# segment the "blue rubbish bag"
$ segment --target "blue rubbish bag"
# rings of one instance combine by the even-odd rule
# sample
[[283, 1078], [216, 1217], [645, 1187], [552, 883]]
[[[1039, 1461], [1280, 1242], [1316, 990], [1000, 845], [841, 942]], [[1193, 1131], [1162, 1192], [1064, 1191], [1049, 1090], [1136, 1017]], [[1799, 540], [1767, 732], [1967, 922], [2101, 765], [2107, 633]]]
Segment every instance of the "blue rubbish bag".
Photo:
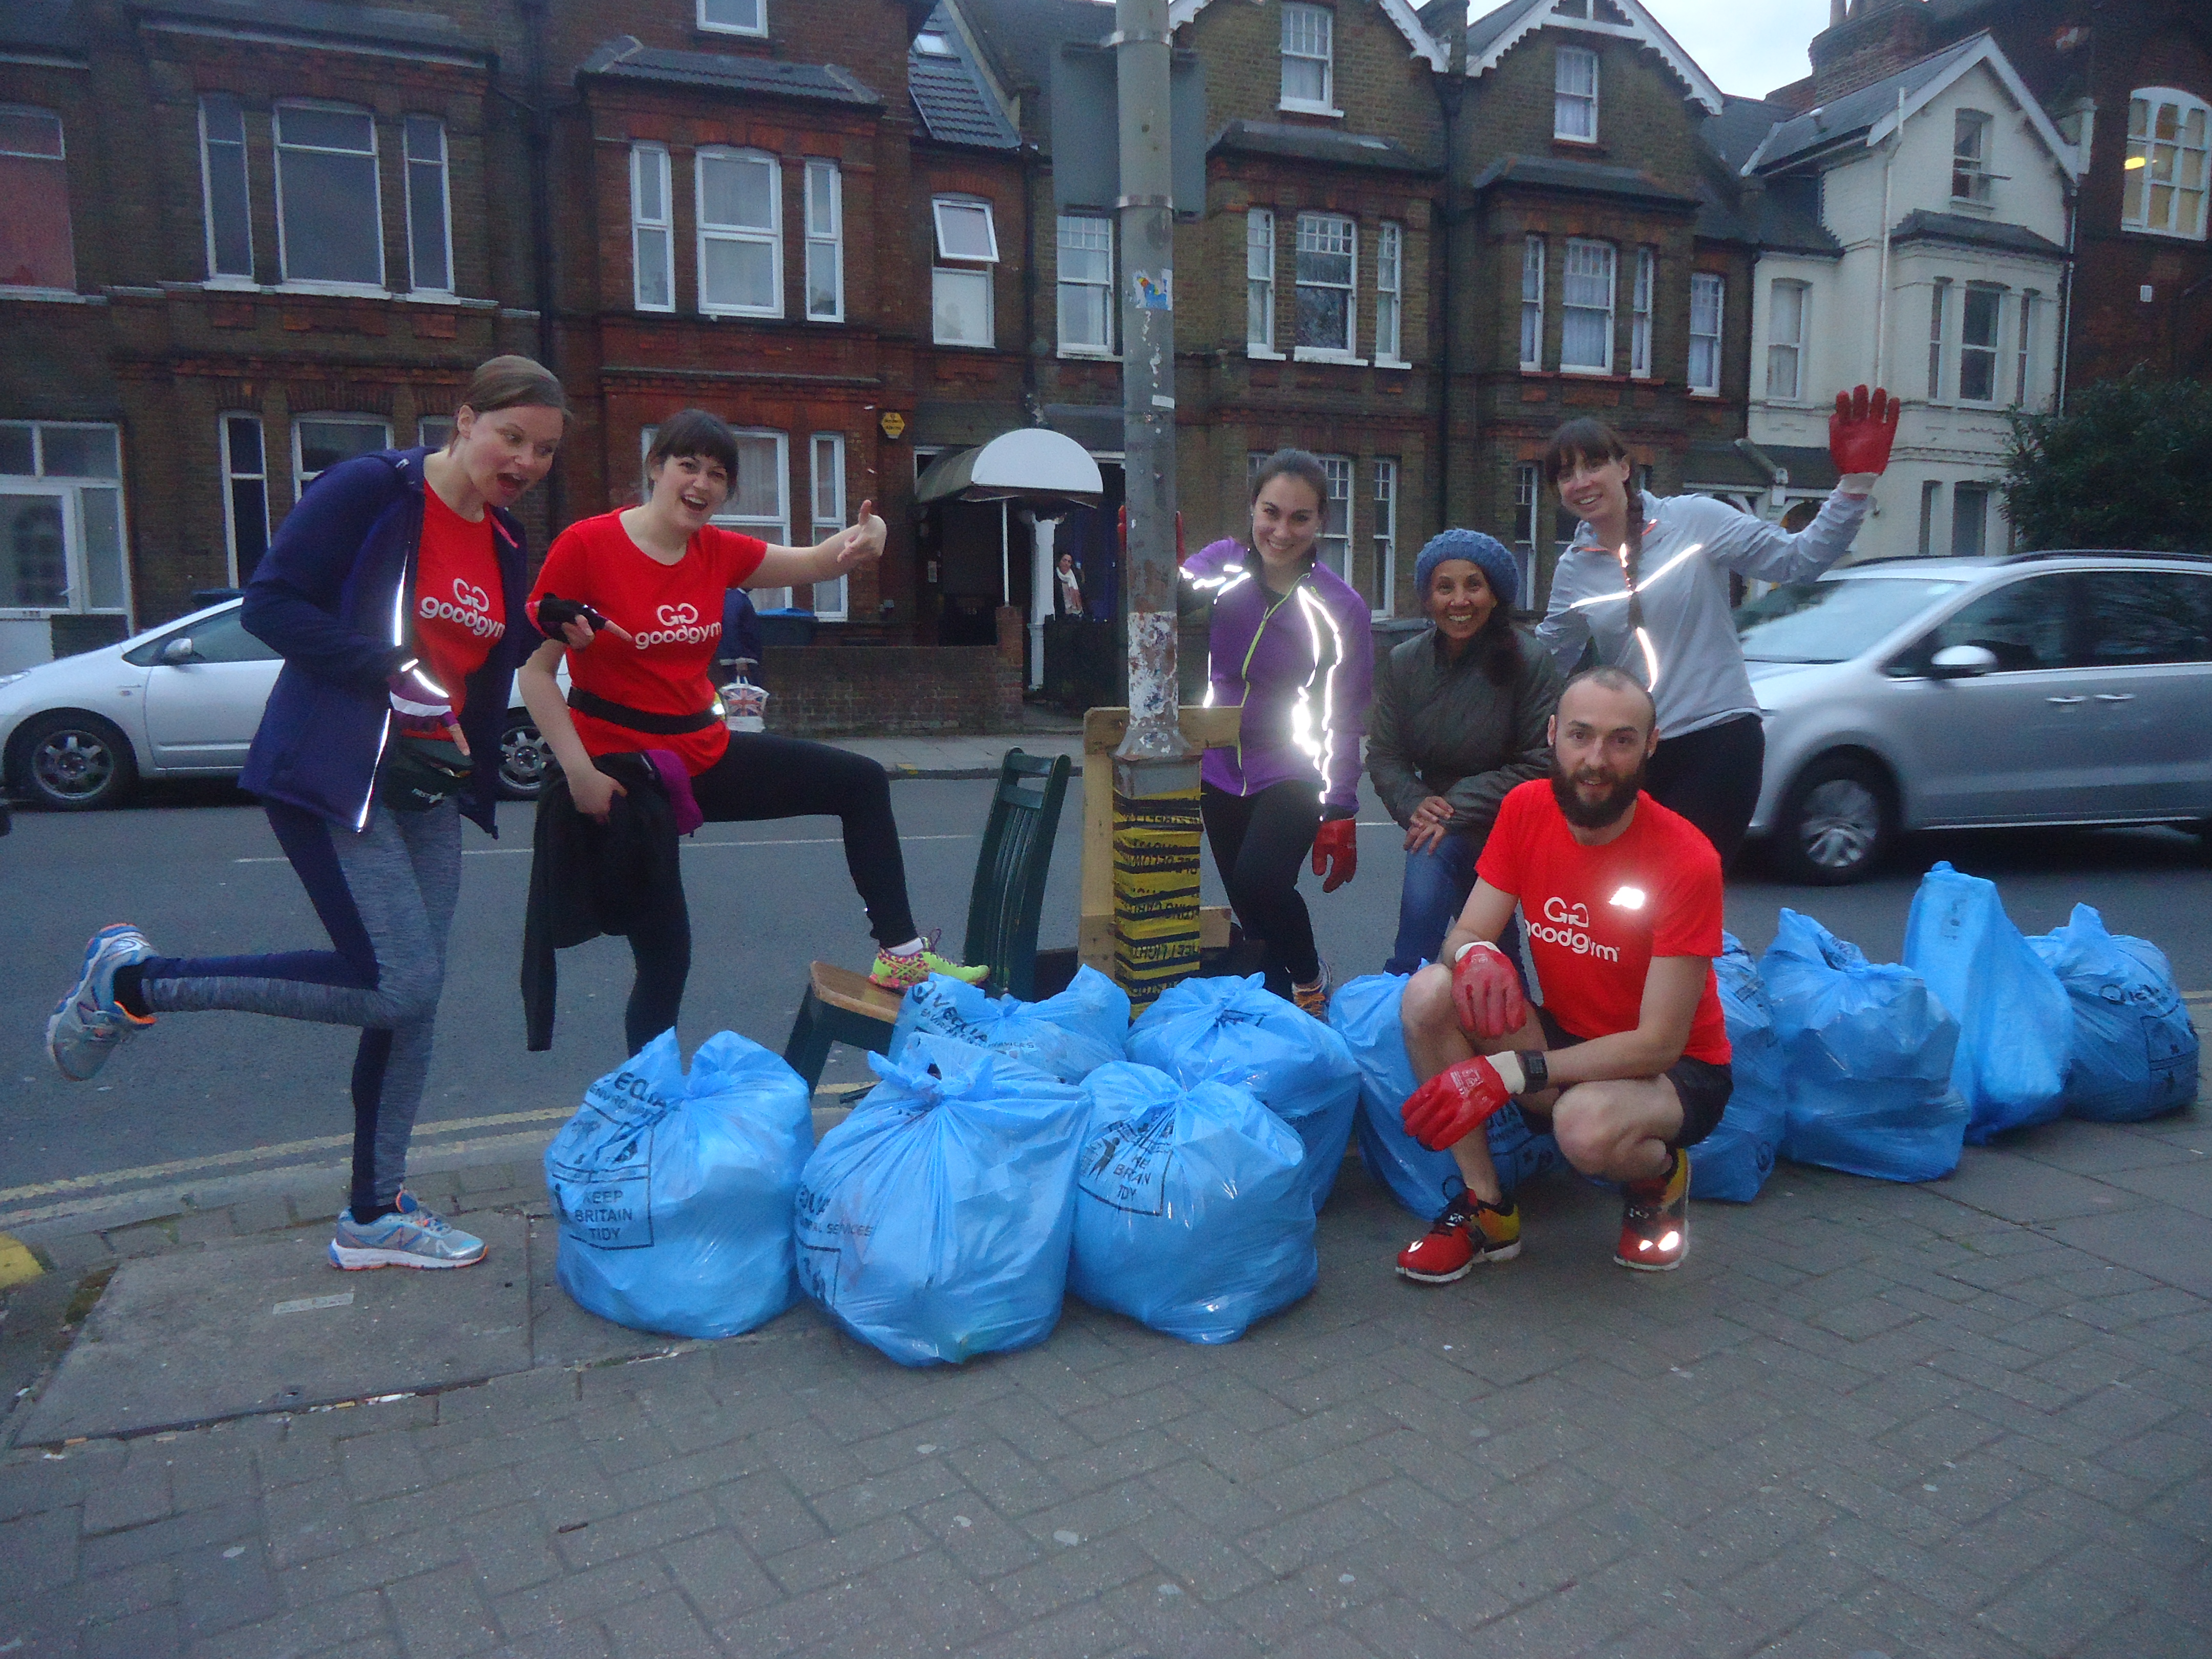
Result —
[[1304, 1143], [1249, 1088], [1208, 1078], [1188, 1086], [1152, 1066], [1122, 1062], [1099, 1067], [1081, 1085], [1089, 1114], [1079, 1170], [1068, 1289], [1083, 1300], [1187, 1341], [1210, 1344], [1236, 1341], [1253, 1322], [1296, 1303], [1314, 1289], [1319, 1268]]
[[813, 1146], [808, 1086], [781, 1058], [738, 1034], [724, 1030], [699, 1046], [687, 1076], [672, 1029], [596, 1084], [544, 1153], [545, 1176], [560, 1226], [556, 1278], [584, 1310], [625, 1327], [684, 1337], [718, 1338], [746, 1331], [782, 1313], [796, 1298], [791, 1220], [801, 1170]]
[[1128, 1032], [1128, 1059], [1167, 1073], [1188, 1086], [1207, 1078], [1248, 1086], [1266, 1107], [1297, 1133], [1306, 1150], [1306, 1175], [1316, 1212], [1327, 1200], [1341, 1166], [1358, 1097], [1359, 1073], [1342, 1037], [1325, 1024], [1265, 989], [1263, 975], [1188, 979], [1165, 991]]
[[1966, 1140], [1979, 1146], [2004, 1132], [2054, 1120], [2062, 1114], [2065, 1068], [2072, 1042], [2073, 1012], [2064, 988], [2008, 918], [1995, 884], [1938, 861], [1923, 879], [1910, 907], [1903, 963], [1926, 980], [1929, 990], [1960, 1022], [1960, 1036], [1953, 1062], [1952, 1080], [1970, 1106]]
[[1715, 960], [1714, 969], [1732, 1052], [1733, 1088], [1721, 1121], [1707, 1137], [1690, 1150], [1692, 1191], [1694, 1199], [1746, 1202], [1755, 1199], [1771, 1170], [1784, 1133], [1786, 1113], [1785, 1061], [1775, 1030], [1773, 1011], [1753, 959], [1734, 934], [1723, 933], [1723, 953]]
[[1046, 1339], [1059, 1318], [1069, 1258], [1085, 1109], [1078, 1090], [985, 1053], [964, 1068], [941, 1049], [934, 1072], [919, 1050], [911, 1063], [869, 1056], [879, 1084], [845, 1121], [829, 1131], [805, 1164], [795, 1206], [800, 1287], [843, 1328], [903, 1365], [958, 1363], [984, 1353], [1031, 1346]]
[[[1373, 975], [1351, 980], [1337, 991], [1330, 1003], [1330, 1026], [1344, 1038], [1361, 1075], [1355, 1126], [1362, 1161], [1404, 1207], [1425, 1219], [1435, 1219], [1461, 1177], [1449, 1152], [1429, 1152], [1404, 1130], [1402, 1105], [1417, 1085], [1402, 1036], [1399, 1002], [1409, 975]], [[1508, 1103], [1488, 1121], [1488, 1145], [1502, 1186], [1507, 1194], [1565, 1162], [1553, 1135], [1534, 1129], [1516, 1104]]]
[[2075, 1017], [2064, 1097], [2065, 1109], [2073, 1115], [2103, 1121], [2130, 1121], [2153, 1116], [2191, 1103], [2198, 1094], [2200, 1041], [2164, 953], [2145, 939], [2109, 933], [2094, 908], [2077, 903], [2066, 926], [2027, 940], [2039, 957], [2056, 972], [2066, 990]]
[[1069, 1084], [1078, 1083], [1098, 1065], [1122, 1059], [1132, 1011], [1127, 994], [1105, 975], [1085, 964], [1063, 993], [1031, 1004], [1011, 997], [994, 998], [981, 988], [937, 975], [906, 992], [888, 1051], [896, 1060], [909, 1034], [925, 1030], [1010, 1056]]
[[1759, 968], [1784, 1054], [1787, 1102], [1782, 1153], [1785, 1158], [1878, 1179], [1915, 1182], [1942, 1178], [1957, 1167], [1968, 1116], [1966, 1103], [1950, 1081], [1960, 1027], [1919, 975], [1901, 964], [1872, 964], [1854, 944], [1835, 938], [1816, 921], [1785, 908]]

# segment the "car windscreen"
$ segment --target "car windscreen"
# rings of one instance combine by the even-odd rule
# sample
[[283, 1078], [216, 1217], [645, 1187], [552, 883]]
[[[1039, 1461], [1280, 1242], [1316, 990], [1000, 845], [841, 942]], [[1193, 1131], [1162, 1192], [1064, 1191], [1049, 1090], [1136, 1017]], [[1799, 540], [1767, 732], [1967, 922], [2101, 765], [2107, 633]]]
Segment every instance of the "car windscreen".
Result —
[[1734, 621], [1747, 660], [1831, 664], [1855, 657], [1960, 586], [1959, 580], [1922, 578], [1884, 577], [1827, 580], [1779, 585], [1735, 610]]

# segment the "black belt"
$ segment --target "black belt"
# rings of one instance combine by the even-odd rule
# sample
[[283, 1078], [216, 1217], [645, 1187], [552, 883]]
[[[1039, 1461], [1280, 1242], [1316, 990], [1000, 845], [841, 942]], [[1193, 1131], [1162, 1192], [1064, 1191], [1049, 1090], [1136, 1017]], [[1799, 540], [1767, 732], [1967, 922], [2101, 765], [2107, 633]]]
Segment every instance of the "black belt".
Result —
[[650, 713], [618, 703], [579, 687], [571, 687], [567, 698], [569, 708], [599, 720], [639, 732], [656, 735], [679, 735], [701, 731], [719, 724], [722, 717], [712, 708], [686, 716]]

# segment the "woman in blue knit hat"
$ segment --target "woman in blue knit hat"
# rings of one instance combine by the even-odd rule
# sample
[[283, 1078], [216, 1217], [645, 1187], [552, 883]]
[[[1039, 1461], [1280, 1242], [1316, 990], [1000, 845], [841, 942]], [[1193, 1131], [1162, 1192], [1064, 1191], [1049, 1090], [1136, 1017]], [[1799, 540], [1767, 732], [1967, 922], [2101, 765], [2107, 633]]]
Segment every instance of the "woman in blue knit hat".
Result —
[[[1510, 609], [1520, 586], [1519, 565], [1507, 547], [1480, 531], [1449, 529], [1428, 542], [1416, 561], [1417, 591], [1431, 625], [1391, 652], [1378, 673], [1368, 737], [1367, 763], [1379, 798], [1407, 834], [1398, 936], [1387, 971], [1408, 974], [1434, 956], [1473, 887], [1476, 863], [1503, 798], [1520, 783], [1547, 775], [1551, 759], [1546, 731], [1564, 683], [1549, 654], [1513, 625]], [[1510, 960], [1519, 961], [1517, 926], [1500, 943]]]

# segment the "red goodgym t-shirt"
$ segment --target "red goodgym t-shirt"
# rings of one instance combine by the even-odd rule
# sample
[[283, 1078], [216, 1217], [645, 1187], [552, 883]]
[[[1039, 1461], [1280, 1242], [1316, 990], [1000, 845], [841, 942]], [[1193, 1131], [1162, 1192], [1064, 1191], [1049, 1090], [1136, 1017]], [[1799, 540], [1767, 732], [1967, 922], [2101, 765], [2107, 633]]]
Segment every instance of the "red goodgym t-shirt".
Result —
[[[1639, 794], [1629, 830], [1602, 847], [1577, 842], [1547, 780], [1519, 785], [1505, 797], [1477, 866], [1480, 879], [1519, 900], [1547, 1008], [1565, 1030], [1586, 1040], [1626, 1032], [1638, 1026], [1650, 961], [1656, 956], [1717, 957], [1723, 949], [1723, 884], [1719, 860], [1711, 842], [1694, 825], [1645, 794]], [[1689, 1057], [1717, 1065], [1729, 1062], [1732, 1054], [1711, 966], [1683, 1052]]]
[[424, 522], [417, 552], [413, 625], [415, 647], [435, 683], [448, 692], [456, 720], [463, 708], [467, 677], [482, 666], [505, 629], [503, 584], [493, 547], [494, 524], [489, 510], [476, 523], [459, 517], [432, 488], [424, 487]]
[[[692, 715], [710, 708], [714, 694], [708, 672], [720, 638], [725, 593], [752, 576], [766, 555], [764, 542], [709, 526], [693, 535], [678, 562], [664, 566], [634, 543], [616, 512], [578, 521], [556, 538], [538, 574], [529, 603], [534, 622], [538, 600], [547, 593], [589, 604], [635, 636], [632, 645], [600, 634], [585, 651], [567, 651], [571, 684], [626, 707], [656, 714]], [[697, 732], [672, 735], [644, 732], [571, 710], [577, 735], [592, 756], [663, 748], [676, 753], [694, 776], [713, 766], [727, 749], [728, 732], [720, 720]]]

